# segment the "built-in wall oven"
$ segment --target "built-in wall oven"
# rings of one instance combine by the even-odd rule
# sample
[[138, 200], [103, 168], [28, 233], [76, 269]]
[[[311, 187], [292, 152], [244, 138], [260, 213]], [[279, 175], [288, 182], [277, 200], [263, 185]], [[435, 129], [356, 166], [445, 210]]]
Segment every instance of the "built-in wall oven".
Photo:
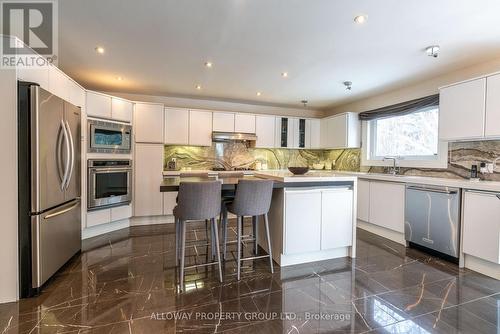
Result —
[[124, 153], [126, 154], [131, 152], [131, 138], [132, 128], [129, 124], [93, 119], [89, 119], [88, 122], [88, 152], [95, 153]]
[[132, 164], [131, 160], [107, 160], [88, 160], [88, 210], [95, 210], [110, 207], [128, 204], [132, 201]]

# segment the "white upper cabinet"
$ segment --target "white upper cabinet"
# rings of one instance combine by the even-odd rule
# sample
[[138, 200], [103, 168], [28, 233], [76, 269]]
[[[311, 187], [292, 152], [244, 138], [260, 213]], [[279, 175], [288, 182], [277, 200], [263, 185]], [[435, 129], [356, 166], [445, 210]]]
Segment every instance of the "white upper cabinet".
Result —
[[500, 74], [498, 74], [493, 76], [487, 77], [486, 105], [486, 114], [485, 137], [493, 137], [500, 138]]
[[189, 145], [200, 146], [212, 146], [212, 112], [204, 111], [190, 110], [189, 123]]
[[496, 193], [480, 192], [466, 191], [464, 197], [463, 220], [464, 227], [463, 234], [463, 252], [493, 263], [500, 264], [500, 195]]
[[440, 89], [439, 134], [440, 139], [450, 141], [454, 140], [479, 139], [484, 137], [485, 123], [486, 87], [486, 78], [480, 78]]
[[309, 120], [306, 120], [306, 130], [308, 134], [307, 138], [309, 139], [307, 144], [306, 147], [309, 148], [313, 149], [317, 149], [321, 148], [321, 120], [319, 119], [313, 119]]
[[[49, 66], [43, 66], [34, 68], [34, 67], [21, 66], [17, 69], [18, 79], [22, 81], [33, 82], [39, 84], [41, 88], [46, 89], [44, 90], [49, 90], [49, 83], [48, 85], [49, 77]], [[40, 56], [39, 56], [37, 58], [44, 58]], [[40, 61], [45, 61], [44, 59]]]
[[234, 132], [235, 130], [235, 114], [233, 113], [215, 112], [213, 114], [213, 131], [222, 132]]
[[322, 148], [336, 149], [341, 148], [360, 148], [360, 124], [357, 113], [345, 113], [338, 115], [332, 116], [321, 120], [321, 144]]
[[110, 119], [112, 118], [111, 110], [111, 97], [106, 95], [90, 91], [87, 91], [86, 98], [86, 111], [88, 116]]
[[294, 144], [294, 123], [293, 118], [285, 117], [276, 117], [275, 122], [275, 148], [292, 148]]
[[53, 66], [49, 66], [48, 73], [48, 84], [49, 88], [48, 91], [57, 96], [67, 101], [71, 100], [70, 99], [70, 84], [71, 80], [61, 71], [57, 67]]
[[112, 107], [111, 105], [112, 117], [113, 119], [125, 122], [132, 122], [133, 114], [133, 103], [129, 101], [122, 99], [113, 97], [112, 100]]
[[83, 88], [73, 81], [71, 80], [70, 79], [68, 83], [69, 87], [69, 102], [76, 106], [83, 108], [85, 108], [86, 102], [86, 92]]
[[162, 104], [144, 103], [136, 103], [134, 110], [134, 123], [135, 141], [143, 143], [163, 143], [164, 141], [163, 135], [164, 121], [164, 107]]
[[256, 125], [255, 127], [257, 139], [255, 147], [259, 148], [274, 148], [275, 134], [275, 116], [257, 115], [255, 121]]
[[255, 115], [245, 114], [235, 114], [235, 122], [234, 124], [235, 132], [248, 133], [256, 133], [256, 117]]
[[188, 145], [189, 143], [189, 110], [185, 109], [181, 109], [165, 108], [165, 144]]

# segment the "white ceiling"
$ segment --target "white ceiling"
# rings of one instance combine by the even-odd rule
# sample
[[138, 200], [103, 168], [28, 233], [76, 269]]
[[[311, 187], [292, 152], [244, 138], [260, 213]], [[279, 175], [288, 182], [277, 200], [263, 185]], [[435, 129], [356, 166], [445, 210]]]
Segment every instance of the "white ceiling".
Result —
[[[277, 105], [300, 106], [299, 100], [307, 99], [311, 108], [326, 108], [385, 91], [483, 61], [500, 57], [499, 0], [217, 0], [60, 0], [59, 5], [59, 66], [87, 88], [110, 91], [173, 96], [199, 97]], [[436, 59], [426, 56], [423, 50], [433, 44], [441, 45], [441, 55]], [[357, 26], [352, 19], [359, 14], [368, 14], [368, 22]], [[341, 84], [346, 80], [353, 81], [353, 90], [348, 93]], [[98, 55], [93, 48], [101, 44], [106, 50], [105, 55]], [[203, 67], [206, 60], [214, 62], [212, 70]], [[286, 80], [280, 76], [284, 70], [290, 74]], [[204, 88], [200, 92], [194, 88], [198, 83]], [[260, 97], [255, 96], [257, 91], [263, 92]], [[115, 80], [117, 76], [123, 77], [122, 81]]]

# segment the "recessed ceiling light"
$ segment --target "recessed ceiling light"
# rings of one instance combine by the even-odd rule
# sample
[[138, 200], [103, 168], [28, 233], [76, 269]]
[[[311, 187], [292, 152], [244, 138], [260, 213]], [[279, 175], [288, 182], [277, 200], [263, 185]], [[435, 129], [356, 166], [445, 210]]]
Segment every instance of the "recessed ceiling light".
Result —
[[119, 76], [118, 77], [117, 75], [116, 80], [121, 81], [123, 80], [123, 77]]
[[210, 68], [214, 67], [213, 66], [213, 63], [211, 62], [205, 62], [205, 67]]
[[103, 47], [99, 46], [98, 45], [95, 49], [95, 51], [99, 54], [103, 54], [105, 53], [105, 49]]
[[257, 92], [256, 94], [257, 96], [261, 96], [263, 94], [261, 92]]
[[288, 72], [283, 72], [282, 71], [281, 76], [285, 78], [288, 77]]
[[201, 85], [196, 85], [196, 89], [199, 90], [203, 89], [202, 88]]
[[359, 15], [354, 18], [354, 22], [358, 24], [362, 24], [366, 22], [367, 20], [367, 16], [365, 15]]

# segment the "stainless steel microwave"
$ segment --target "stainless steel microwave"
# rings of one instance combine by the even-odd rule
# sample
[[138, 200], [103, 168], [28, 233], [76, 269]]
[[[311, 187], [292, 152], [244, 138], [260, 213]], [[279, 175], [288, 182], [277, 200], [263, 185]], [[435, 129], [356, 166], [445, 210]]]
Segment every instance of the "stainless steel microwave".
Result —
[[88, 119], [88, 152], [95, 153], [131, 153], [132, 128], [130, 125], [122, 123], [92, 119]]

